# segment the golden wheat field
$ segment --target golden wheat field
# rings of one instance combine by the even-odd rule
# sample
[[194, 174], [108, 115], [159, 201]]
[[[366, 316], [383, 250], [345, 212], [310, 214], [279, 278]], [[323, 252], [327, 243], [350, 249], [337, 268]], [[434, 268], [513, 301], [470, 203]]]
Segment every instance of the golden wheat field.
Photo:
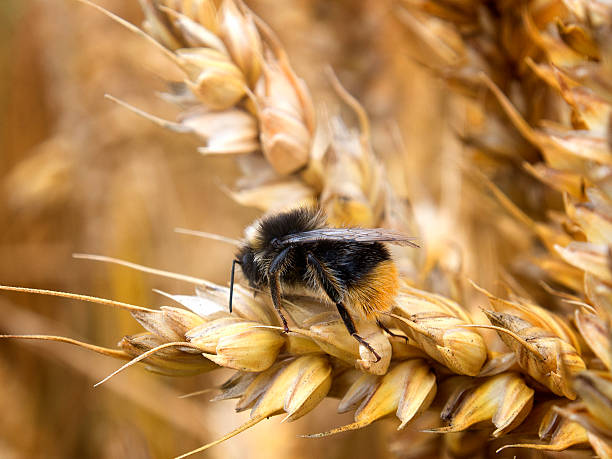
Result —
[[[467, 458], [612, 457], [612, 5], [604, 0], [335, 0], [97, 0], [3, 0], [0, 13], [0, 458], [230, 458]], [[331, 234], [370, 235], [366, 243], [336, 239], [333, 247], [379, 250], [388, 257], [354, 285], [343, 280], [333, 252], [323, 252], [327, 265], [308, 255], [311, 288], [296, 292], [281, 283], [291, 269], [300, 269], [297, 245], [287, 245], [284, 258], [266, 259], [277, 238], [267, 245], [244, 230], [257, 218], [273, 218], [293, 209], [320, 209]], [[251, 260], [266, 268], [261, 285], [249, 278], [246, 259], [239, 258], [231, 314], [228, 310], [230, 274], [239, 242], [261, 250]], [[351, 336], [340, 305], [345, 302], [358, 336]], [[276, 303], [290, 324], [284, 333]]]

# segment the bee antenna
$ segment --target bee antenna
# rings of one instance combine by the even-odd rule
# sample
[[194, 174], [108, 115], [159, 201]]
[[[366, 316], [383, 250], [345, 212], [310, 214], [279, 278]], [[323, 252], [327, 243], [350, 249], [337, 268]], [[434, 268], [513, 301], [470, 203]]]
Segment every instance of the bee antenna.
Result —
[[241, 264], [240, 260], [234, 259], [232, 262], [232, 266], [230, 280], [229, 304], [229, 312], [232, 313], [232, 309], [233, 293], [234, 286], [235, 266], [237, 264]]

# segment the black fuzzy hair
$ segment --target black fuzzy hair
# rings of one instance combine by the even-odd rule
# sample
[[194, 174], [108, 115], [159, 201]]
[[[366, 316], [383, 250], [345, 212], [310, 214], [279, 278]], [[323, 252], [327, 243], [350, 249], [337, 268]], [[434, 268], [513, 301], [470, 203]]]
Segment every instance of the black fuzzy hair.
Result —
[[259, 288], [264, 286], [267, 281], [267, 274], [262, 266], [254, 260], [256, 255], [262, 252], [268, 252], [268, 258], [274, 256], [275, 251], [271, 246], [272, 241], [288, 235], [325, 227], [326, 222], [322, 213], [313, 208], [302, 207], [266, 217], [259, 221], [256, 231], [255, 241], [252, 245], [248, 243], [242, 246], [236, 255], [236, 259], [240, 266], [251, 287]]
[[301, 207], [284, 212], [266, 217], [261, 220], [258, 226], [257, 236], [260, 247], [266, 247], [275, 239], [279, 239], [285, 236], [325, 227], [326, 225], [326, 220], [322, 213], [314, 208]]

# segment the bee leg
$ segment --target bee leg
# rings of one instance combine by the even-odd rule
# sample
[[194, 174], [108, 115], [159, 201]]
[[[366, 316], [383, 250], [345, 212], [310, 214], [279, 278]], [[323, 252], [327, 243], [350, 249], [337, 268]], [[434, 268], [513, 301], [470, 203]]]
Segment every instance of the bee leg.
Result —
[[356, 328], [353, 320], [348, 311], [341, 301], [341, 294], [336, 287], [337, 283], [335, 279], [330, 276], [329, 272], [325, 267], [312, 253], [307, 253], [307, 262], [314, 270], [318, 284], [328, 296], [336, 305], [338, 311], [349, 334], [361, 344], [365, 346], [376, 358], [376, 362], [380, 361], [381, 357], [372, 347], [367, 341], [357, 334]]
[[388, 329], [378, 318], [377, 320], [377, 325], [384, 331], [388, 334], [393, 337], [404, 339], [407, 344], [409, 340], [408, 336], [397, 334]]
[[280, 272], [275, 274], [273, 279], [270, 283], [270, 291], [273, 303], [276, 310], [283, 324], [283, 332], [288, 334], [289, 330], [287, 321], [282, 312], [280, 305], [281, 305], [280, 282]]
[[281, 307], [282, 302], [281, 293], [281, 285], [280, 278], [284, 268], [284, 262], [287, 258], [290, 248], [286, 248], [275, 257], [271, 263], [268, 272], [270, 280], [269, 285], [271, 297], [275, 308], [283, 324], [283, 332], [288, 334], [289, 330], [287, 321], [282, 312]]
[[376, 358], [376, 362], [380, 361], [381, 357], [380, 356], [365, 339], [358, 335], [355, 327], [354, 322], [348, 311], [342, 303], [336, 303], [336, 306], [346, 328], [351, 336], [355, 339], [361, 344], [365, 346]]
[[354, 333], [350, 335], [356, 339], [359, 343], [363, 345], [374, 355], [376, 359], [375, 362], [379, 362], [381, 359], [380, 355], [376, 352], [368, 342], [357, 334], [358, 333]]

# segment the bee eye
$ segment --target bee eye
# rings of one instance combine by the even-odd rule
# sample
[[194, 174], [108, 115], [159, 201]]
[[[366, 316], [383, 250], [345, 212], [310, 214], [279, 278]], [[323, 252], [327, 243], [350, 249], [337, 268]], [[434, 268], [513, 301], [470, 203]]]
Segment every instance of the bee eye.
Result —
[[252, 256], [249, 256], [249, 254], [244, 254], [242, 258], [242, 260], [240, 264], [243, 267], [248, 267], [252, 261]]

